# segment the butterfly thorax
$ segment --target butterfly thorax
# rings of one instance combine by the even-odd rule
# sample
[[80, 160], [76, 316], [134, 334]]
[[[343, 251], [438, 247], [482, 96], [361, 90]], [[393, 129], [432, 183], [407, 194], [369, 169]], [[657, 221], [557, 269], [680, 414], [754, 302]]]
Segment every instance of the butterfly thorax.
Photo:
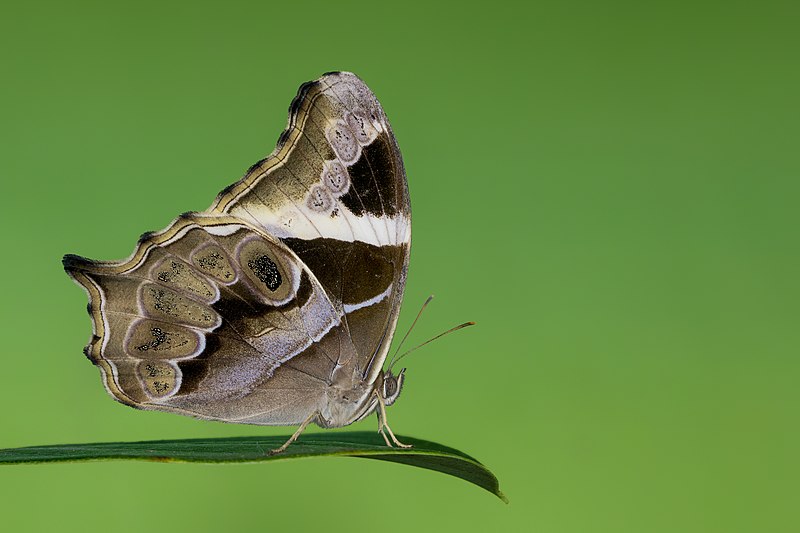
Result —
[[398, 375], [394, 375], [390, 370], [385, 372], [381, 370], [372, 384], [363, 380], [349, 386], [334, 383], [327, 391], [327, 405], [321, 410], [316, 424], [325, 428], [342, 427], [364, 419], [376, 410], [380, 398], [386, 406], [392, 405], [397, 399], [402, 389], [405, 368]]
[[377, 405], [376, 390], [376, 383], [360, 382], [350, 387], [340, 387], [335, 385], [328, 388], [326, 396], [327, 402], [321, 409], [316, 423], [320, 426], [326, 428], [342, 427], [364, 418], [373, 412]]

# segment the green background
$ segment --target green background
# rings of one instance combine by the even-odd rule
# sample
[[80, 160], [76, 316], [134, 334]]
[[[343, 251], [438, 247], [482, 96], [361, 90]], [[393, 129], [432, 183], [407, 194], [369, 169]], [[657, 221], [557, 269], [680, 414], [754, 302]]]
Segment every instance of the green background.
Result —
[[[140, 232], [163, 228], [179, 212], [204, 209], [252, 163], [269, 153], [286, 122], [286, 110], [300, 83], [330, 70], [353, 70], [371, 86], [387, 111], [405, 157], [414, 212], [414, 241], [409, 282], [399, 329], [403, 333], [427, 294], [438, 296], [411, 338], [419, 342], [465, 319], [479, 323], [409, 357], [405, 393], [388, 414], [394, 430], [460, 448], [495, 470], [511, 505], [455, 478], [392, 464], [348, 458], [230, 466], [106, 463], [0, 467], [0, 514], [4, 530], [322, 531], [797, 532], [800, 465], [798, 200], [800, 196], [797, 6], [795, 2], [550, 2], [512, 3], [186, 2], [6, 2], [0, 10], [0, 175], [2, 179], [2, 365], [0, 369], [0, 447], [58, 443], [287, 433], [287, 429], [228, 425], [127, 408], [108, 398], [92, 365], [80, 353], [90, 334], [84, 293], [62, 273], [60, 258], [66, 251], [104, 260], [126, 257]], [[374, 417], [353, 429], [376, 429]]]

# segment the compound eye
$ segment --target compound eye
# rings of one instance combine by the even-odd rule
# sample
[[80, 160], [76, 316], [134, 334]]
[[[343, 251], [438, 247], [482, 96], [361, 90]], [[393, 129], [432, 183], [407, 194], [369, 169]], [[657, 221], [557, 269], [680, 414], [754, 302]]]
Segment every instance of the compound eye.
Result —
[[397, 375], [395, 375], [388, 373], [384, 376], [383, 387], [383, 393], [385, 404], [388, 406], [393, 404], [397, 399], [402, 391], [404, 375], [403, 373], [405, 369]]
[[397, 389], [397, 380], [393, 377], [389, 378], [384, 378], [384, 398], [391, 398], [395, 393]]

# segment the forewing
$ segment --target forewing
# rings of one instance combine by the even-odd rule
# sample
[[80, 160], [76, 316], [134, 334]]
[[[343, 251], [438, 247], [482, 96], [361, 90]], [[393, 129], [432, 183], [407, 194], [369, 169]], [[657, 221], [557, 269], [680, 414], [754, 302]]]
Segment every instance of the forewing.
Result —
[[393, 133], [382, 107], [368, 87], [352, 73], [331, 73], [301, 87], [290, 108], [289, 124], [272, 155], [252, 167], [244, 178], [221, 193], [210, 210], [242, 218], [279, 238], [300, 257], [321, 282], [336, 309], [345, 316], [346, 333], [355, 345], [358, 354], [356, 364], [366, 380], [372, 380], [382, 364], [393, 334], [403, 294], [410, 247], [410, 207], [403, 161]]

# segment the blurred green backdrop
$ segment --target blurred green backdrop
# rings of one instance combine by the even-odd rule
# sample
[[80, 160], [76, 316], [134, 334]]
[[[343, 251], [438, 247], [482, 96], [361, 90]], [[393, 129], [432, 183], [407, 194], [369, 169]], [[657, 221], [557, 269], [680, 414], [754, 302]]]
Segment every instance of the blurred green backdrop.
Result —
[[[408, 358], [408, 386], [389, 416], [396, 431], [449, 444], [476, 456], [497, 473], [511, 506], [455, 478], [392, 464], [348, 459], [224, 466], [129, 463], [99, 463], [0, 468], [0, 516], [7, 531], [40, 530], [315, 531], [770, 532], [797, 531], [800, 464], [798, 195], [800, 191], [797, 4], [793, 2], [463, 2], [224, 2], [5, 2], [0, 10], [2, 232], [2, 373], [0, 377], [0, 447], [76, 442], [286, 433], [287, 429], [227, 425], [126, 408], [107, 397], [96, 370], [80, 353], [90, 333], [84, 294], [60, 269], [63, 252], [110, 260], [127, 256], [140, 232], [162, 228], [181, 211], [206, 209], [217, 192], [272, 149], [298, 85], [329, 70], [354, 70], [372, 87], [387, 111], [406, 159], [414, 212], [414, 248], [401, 332], [429, 292], [438, 297], [412, 337], [419, 342], [461, 320], [476, 320], [478, 327], [453, 335]], [[353, 428], [376, 429], [374, 418]]]

